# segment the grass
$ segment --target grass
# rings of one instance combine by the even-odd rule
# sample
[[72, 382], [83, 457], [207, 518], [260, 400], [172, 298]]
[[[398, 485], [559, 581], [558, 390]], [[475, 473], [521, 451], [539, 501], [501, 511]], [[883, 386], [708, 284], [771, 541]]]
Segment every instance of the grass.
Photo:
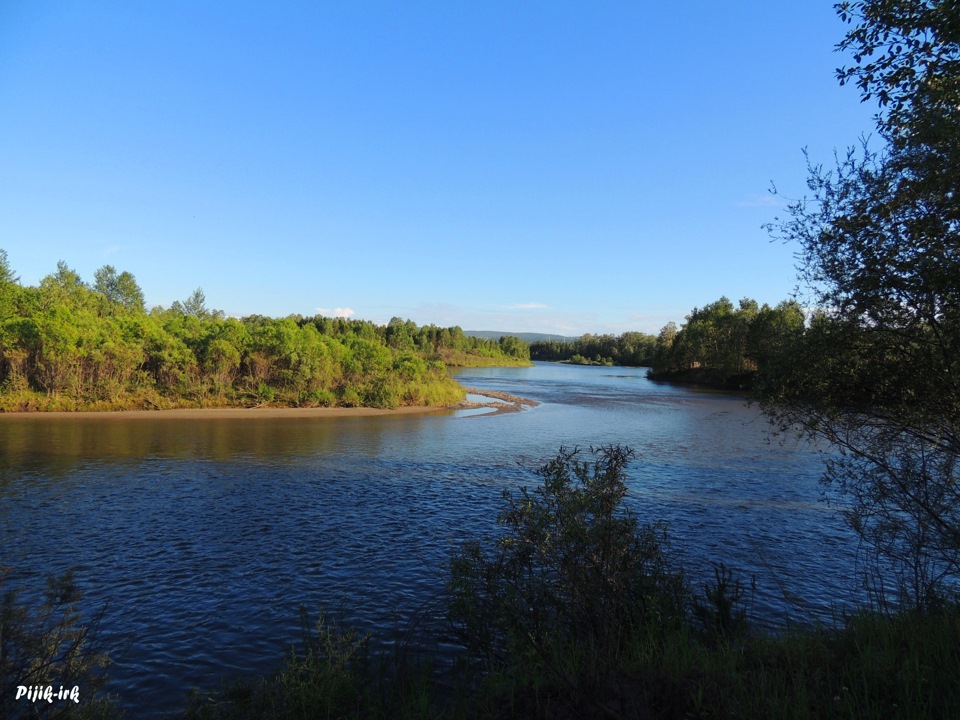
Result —
[[[516, 674], [517, 665], [490, 671], [478, 671], [467, 654], [460, 656], [460, 669], [452, 683], [448, 675], [433, 673], [419, 660], [399, 668], [386, 657], [370, 656], [369, 639], [337, 624], [318, 623], [315, 645], [293, 652], [277, 675], [246, 684], [231, 685], [212, 695], [196, 695], [184, 717], [193, 720], [257, 720], [271, 718], [444, 718], [474, 720], [597, 718], [657, 718], [668, 720], [720, 718], [813, 720], [821, 718], [939, 720], [960, 717], [960, 689], [955, 670], [960, 667], [960, 607], [955, 605], [935, 615], [885, 615], [864, 610], [831, 627], [790, 627], [774, 634], [760, 633], [731, 641], [719, 640], [692, 622], [663, 633], [657, 628], [641, 628], [601, 679], [592, 679], [590, 693], [571, 689], [581, 677], [562, 679], [562, 673]], [[570, 647], [561, 662], [564, 672], [589, 673]]]

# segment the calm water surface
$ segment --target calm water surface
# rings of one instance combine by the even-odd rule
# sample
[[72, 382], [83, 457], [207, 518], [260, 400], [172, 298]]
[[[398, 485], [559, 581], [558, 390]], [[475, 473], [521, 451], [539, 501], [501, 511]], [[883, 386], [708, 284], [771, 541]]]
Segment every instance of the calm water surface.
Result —
[[0, 417], [0, 564], [14, 568], [6, 584], [39, 589], [46, 574], [74, 567], [88, 608], [106, 606], [101, 635], [115, 649], [111, 688], [139, 718], [181, 708], [190, 687], [216, 687], [225, 675], [270, 672], [299, 636], [299, 608], [340, 608], [348, 619], [365, 630], [388, 628], [439, 596], [445, 560], [459, 541], [492, 532], [503, 488], [535, 483], [529, 472], [564, 447], [623, 443], [637, 452], [630, 469], [631, 504], [647, 520], [665, 520], [686, 568], [696, 577], [720, 559], [757, 583], [752, 612], [763, 621], [830, 616], [832, 608], [855, 599], [855, 543], [833, 510], [818, 500], [819, 456], [805, 445], [768, 440], [766, 421], [736, 396], [652, 383], [637, 369], [536, 364], [533, 368], [469, 369], [458, 374], [462, 384], [538, 399], [543, 405], [520, 413], [479, 416], [464, 412], [330, 419], [127, 420], [116, 416], [76, 419]]

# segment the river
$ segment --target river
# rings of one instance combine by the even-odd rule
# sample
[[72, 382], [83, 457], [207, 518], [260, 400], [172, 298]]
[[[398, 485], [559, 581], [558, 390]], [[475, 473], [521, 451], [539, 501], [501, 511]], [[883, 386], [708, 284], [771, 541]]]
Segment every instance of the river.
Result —
[[839, 606], [856, 600], [856, 544], [835, 511], [819, 500], [820, 456], [795, 438], [770, 439], [766, 420], [739, 396], [655, 383], [640, 369], [535, 364], [532, 368], [473, 368], [457, 374], [464, 385], [532, 398], [542, 405], [521, 412], [483, 415], [458, 410], [420, 415], [335, 418], [124, 420], [121, 414], [88, 419], [7, 417], [0, 420], [0, 564], [13, 568], [5, 584], [32, 592], [48, 574], [74, 568], [88, 609], [105, 607], [100, 636], [114, 649], [110, 688], [135, 717], [154, 717], [181, 707], [191, 686], [217, 688], [224, 676], [270, 672], [299, 637], [299, 608], [334, 608], [362, 630], [388, 629], [439, 595], [449, 552], [465, 539], [492, 532], [503, 489], [536, 483], [529, 472], [565, 447], [621, 443], [637, 453], [629, 468], [630, 504], [645, 520], [666, 521], [677, 558], [695, 579], [721, 559], [746, 581], [757, 578], [748, 603], [757, 622], [828, 619]]

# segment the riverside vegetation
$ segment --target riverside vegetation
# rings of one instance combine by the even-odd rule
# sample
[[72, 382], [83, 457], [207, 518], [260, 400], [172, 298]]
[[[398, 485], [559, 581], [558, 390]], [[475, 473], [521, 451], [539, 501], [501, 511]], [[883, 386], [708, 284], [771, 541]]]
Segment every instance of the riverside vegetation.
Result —
[[0, 250], [0, 411], [155, 409], [159, 408], [276, 405], [307, 407], [330, 406], [394, 408], [403, 405], [448, 406], [457, 404], [466, 394], [446, 371], [448, 366], [529, 364], [529, 347], [516, 337], [504, 337], [497, 341], [467, 337], [459, 327], [422, 326], [395, 317], [385, 326], [341, 318], [291, 316], [279, 319], [254, 315], [240, 319], [225, 317], [222, 312], [208, 310], [203, 292], [198, 289], [186, 301], [146, 311], [142, 292], [133, 276], [107, 265], [96, 271], [94, 285], [88, 285], [63, 262], [35, 288], [20, 286], [4, 251]]
[[586, 334], [574, 342], [538, 341], [530, 344], [531, 359], [590, 365], [619, 365], [651, 368], [649, 374], [652, 379], [688, 382], [739, 390], [751, 388], [761, 370], [770, 366], [792, 340], [805, 331], [805, 317], [801, 305], [796, 300], [785, 300], [772, 307], [744, 297], [736, 307], [726, 296], [701, 308], [694, 308], [679, 328], [672, 322], [663, 327], [657, 335], [629, 331], [618, 336]]

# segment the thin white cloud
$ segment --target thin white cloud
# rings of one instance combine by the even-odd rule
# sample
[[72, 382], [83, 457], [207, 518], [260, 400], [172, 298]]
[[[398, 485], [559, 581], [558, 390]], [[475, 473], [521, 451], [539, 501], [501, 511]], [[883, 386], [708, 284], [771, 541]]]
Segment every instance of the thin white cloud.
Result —
[[769, 194], [752, 194], [741, 200], [735, 203], [737, 206], [744, 207], [776, 208], [782, 207], [786, 204], [779, 196], [768, 193]]
[[349, 318], [356, 314], [352, 308], [323, 308], [317, 307], [316, 311], [318, 314], [329, 317], [338, 317]]
[[541, 309], [548, 309], [548, 305], [541, 303], [531, 302], [533, 303], [529, 303], [513, 304], [505, 306], [508, 309], [520, 310]]

